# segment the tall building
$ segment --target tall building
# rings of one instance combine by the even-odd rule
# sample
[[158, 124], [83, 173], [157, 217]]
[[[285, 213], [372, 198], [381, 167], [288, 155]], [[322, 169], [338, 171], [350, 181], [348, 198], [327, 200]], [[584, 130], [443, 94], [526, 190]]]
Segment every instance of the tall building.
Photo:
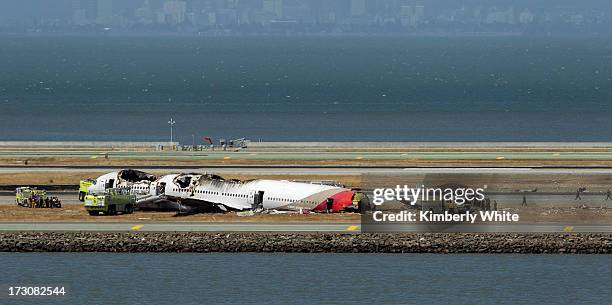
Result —
[[152, 8], [151, 7], [149, 0], [144, 0], [143, 4], [141, 7], [137, 8], [136, 9], [134, 14], [138, 22], [145, 23], [149, 23], [153, 22], [153, 17], [154, 17]]
[[492, 9], [491, 7], [491, 12], [486, 16], [485, 22], [491, 24], [491, 23], [510, 24], [514, 23], [514, 8], [511, 7], [505, 10], [500, 10], [494, 7]]
[[415, 8], [414, 17], [415, 15], [415, 21], [417, 22], [421, 22], [424, 20], [425, 14], [425, 7], [422, 5], [416, 5]]
[[532, 23], [534, 20], [534, 15], [529, 9], [525, 9], [520, 13], [519, 18], [519, 22], [522, 24]]
[[163, 10], [164, 18], [164, 22], [167, 23], [179, 24], [185, 22], [186, 12], [186, 1], [181, 1], [173, 0], [164, 2]]
[[71, 4], [72, 12], [72, 20], [73, 24], [78, 25], [84, 25], [91, 24], [95, 22], [97, 18], [97, 0], [72, 0]]
[[219, 9], [216, 13], [215, 19], [215, 23], [221, 25], [230, 25], [237, 24], [238, 17], [237, 12], [237, 10], [233, 9]]
[[414, 9], [412, 6], [408, 5], [402, 5], [400, 8], [400, 24], [403, 26], [410, 26], [414, 25], [414, 22], [413, 18], [414, 14]]
[[313, 15], [309, 5], [303, 2], [288, 4], [287, 2], [283, 9], [284, 18], [288, 20], [294, 20], [310, 24], [315, 23], [315, 18]]
[[418, 24], [423, 22], [425, 18], [425, 7], [421, 5], [412, 6], [410, 5], [402, 5], [400, 8], [400, 22], [402, 26], [414, 26]]
[[112, 4], [112, 0], [97, 0], [97, 7], [96, 22], [99, 24], [110, 24], [112, 23], [113, 15]]
[[353, 16], [361, 16], [365, 15], [366, 9], [366, 0], [351, 0], [350, 9], [350, 15]]
[[276, 15], [276, 17], [281, 18], [285, 17], [284, 16], [283, 11], [283, 1], [281, 0], [264, 0], [263, 3], [263, 11], [267, 13], [270, 13]]

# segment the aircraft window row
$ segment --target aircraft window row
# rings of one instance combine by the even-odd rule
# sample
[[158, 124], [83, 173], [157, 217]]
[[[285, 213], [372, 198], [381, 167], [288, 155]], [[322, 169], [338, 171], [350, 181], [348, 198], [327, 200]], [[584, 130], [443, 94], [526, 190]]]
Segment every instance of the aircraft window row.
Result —
[[[202, 194], [218, 195], [230, 197], [243, 198], [248, 198], [248, 195], [244, 194], [228, 193], [221, 193], [212, 191], [202, 190], [195, 190], [195, 193]], [[297, 202], [309, 204], [315, 204], [318, 202], [312, 201], [305, 201], [286, 198], [274, 197], [267, 197], [267, 200], [279, 201], [284, 202]], [[188, 189], [174, 188], [176, 189], [172, 189], [176, 192], [187, 192], [190, 190]]]
[[212, 191], [202, 190], [196, 190], [195, 193], [202, 194], [218, 195], [230, 197], [243, 198], [248, 198], [248, 195], [244, 194], [228, 193], [221, 193]]
[[227, 193], [222, 193], [223, 196], [233, 197], [242, 198], [247, 198], [248, 196], [244, 194]]
[[291, 202], [295, 203], [296, 202], [308, 204], [315, 204], [317, 203], [313, 201], [303, 200], [298, 200], [285, 198], [271, 197], [267, 197], [267, 200], [279, 201], [284, 202]]
[[207, 194], [216, 195], [220, 194], [218, 192], [203, 190], [196, 190], [195, 193], [202, 194]]

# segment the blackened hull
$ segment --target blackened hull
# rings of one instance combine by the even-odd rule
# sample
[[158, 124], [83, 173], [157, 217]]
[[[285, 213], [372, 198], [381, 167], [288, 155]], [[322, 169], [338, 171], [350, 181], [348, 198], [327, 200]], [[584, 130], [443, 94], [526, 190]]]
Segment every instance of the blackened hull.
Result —
[[142, 201], [138, 203], [138, 209], [146, 211], [179, 211], [179, 205], [177, 202], [170, 200], [166, 198], [157, 198], [155, 199]]
[[154, 199], [142, 201], [138, 203], [138, 209], [145, 211], [176, 211], [178, 216], [190, 215], [200, 213], [215, 213], [224, 212], [225, 210], [220, 208], [215, 204], [199, 200], [187, 199], [183, 199], [171, 197], [159, 197]]
[[226, 211], [225, 207], [221, 207], [213, 203], [205, 201], [192, 199], [182, 199], [179, 204], [177, 216], [190, 215], [200, 213], [220, 213]]
[[133, 182], [138, 182], [147, 181], [152, 182], [156, 180], [157, 178], [153, 175], [141, 171], [130, 169], [125, 169], [127, 170], [123, 170], [118, 173], [118, 178], [119, 178], [126, 181]]

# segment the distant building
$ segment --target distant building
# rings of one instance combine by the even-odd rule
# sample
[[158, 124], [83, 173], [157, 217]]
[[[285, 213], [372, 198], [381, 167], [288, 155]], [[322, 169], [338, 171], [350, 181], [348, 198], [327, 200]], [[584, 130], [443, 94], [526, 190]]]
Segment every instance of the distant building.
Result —
[[413, 6], [408, 5], [400, 6], [400, 24], [403, 26], [414, 26], [424, 21], [425, 11], [425, 7], [421, 5]]
[[322, 13], [317, 16], [317, 22], [323, 24], [335, 24], [336, 22], [336, 13], [333, 11], [328, 11], [323, 13]]
[[208, 26], [209, 25], [216, 25], [217, 23], [217, 14], [214, 12], [209, 12], [206, 17], [207, 17]]
[[304, 3], [299, 3], [292, 5], [285, 5], [283, 9], [284, 19], [294, 20], [306, 23], [311, 23], [309, 24], [315, 23], [315, 19], [311, 11], [309, 6]]
[[96, 23], [101, 24], [107, 25], [112, 23], [113, 19], [113, 15], [112, 2], [114, 0], [97, 0], [97, 10]]
[[166, 1], [163, 6], [164, 22], [162, 23], [180, 24], [185, 22], [186, 14], [186, 10], [187, 6], [185, 1], [180, 1], [175, 0], [171, 1]]
[[97, 4], [96, 0], [73, 0], [71, 4], [72, 12], [72, 23], [75, 25], [82, 26], [92, 24], [96, 20], [97, 16]]
[[154, 15], [149, 0], [144, 0], [143, 5], [140, 7], [136, 9], [134, 14], [137, 20], [137, 22], [142, 23], [152, 23], [153, 21]]
[[400, 7], [400, 24], [403, 26], [410, 26], [414, 25], [413, 17], [414, 15], [414, 8], [411, 6], [405, 5]]
[[278, 18], [282, 18], [284, 17], [283, 10], [283, 1], [281, 0], [264, 0], [263, 3], [263, 11], [266, 13], [272, 14], [276, 16]]
[[238, 11], [238, 23], [241, 24], [249, 24], [251, 23], [251, 19], [250, 16], [251, 12], [250, 9], [246, 8], [247, 9], [242, 9]]
[[87, 14], [85, 9], [79, 9], [81, 8], [74, 10], [73, 9], [72, 22], [75, 25], [81, 26], [85, 25], [89, 23], [87, 18]]
[[197, 23], [197, 18], [195, 13], [193, 12], [189, 12], [187, 13], [186, 14], [186, 20], [187, 20], [189, 24], [194, 25], [198, 24]]
[[416, 7], [415, 5], [415, 18], [417, 23], [422, 22], [423, 22], [425, 15], [425, 7], [421, 5], [417, 5]]
[[166, 23], [166, 16], [164, 12], [164, 11], [161, 10], [156, 13], [156, 23], [162, 24]]
[[351, 0], [350, 7], [350, 15], [353, 16], [361, 16], [365, 15], [366, 9], [366, 0]]
[[579, 25], [583, 23], [584, 23], [585, 17], [584, 19], [584, 15], [580, 14], [572, 14], [569, 18], [569, 22], [575, 25]]
[[237, 24], [238, 16], [237, 11], [234, 9], [219, 9], [216, 14], [214, 22], [210, 24], [228, 25]]
[[524, 24], [532, 23], [534, 20], [534, 15], [530, 10], [526, 9], [525, 9], [520, 13], [519, 18], [519, 23]]
[[509, 8], [506, 10], [498, 10], [494, 8], [493, 9], [487, 16], [485, 21], [490, 24], [492, 23], [509, 24], [513, 24], [514, 22], [514, 10], [513, 8]]

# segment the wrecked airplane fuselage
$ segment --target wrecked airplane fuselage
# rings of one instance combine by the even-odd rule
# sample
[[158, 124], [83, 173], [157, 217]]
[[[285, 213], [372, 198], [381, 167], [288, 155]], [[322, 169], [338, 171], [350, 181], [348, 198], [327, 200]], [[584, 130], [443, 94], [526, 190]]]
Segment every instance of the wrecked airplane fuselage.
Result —
[[232, 180], [227, 180], [220, 176], [212, 174], [189, 173], [183, 174], [171, 174], [158, 177], [142, 172], [133, 170], [125, 170], [118, 172], [110, 173], [99, 177], [94, 185], [90, 188], [90, 192], [103, 192], [106, 188], [121, 187], [129, 188], [133, 193], [137, 195], [138, 205], [144, 209], [173, 209], [183, 214], [210, 212], [261, 210], [308, 211], [320, 212], [324, 211], [339, 212], [356, 207], [355, 193], [349, 189], [343, 187], [278, 180], [250, 180], [246, 181]]

